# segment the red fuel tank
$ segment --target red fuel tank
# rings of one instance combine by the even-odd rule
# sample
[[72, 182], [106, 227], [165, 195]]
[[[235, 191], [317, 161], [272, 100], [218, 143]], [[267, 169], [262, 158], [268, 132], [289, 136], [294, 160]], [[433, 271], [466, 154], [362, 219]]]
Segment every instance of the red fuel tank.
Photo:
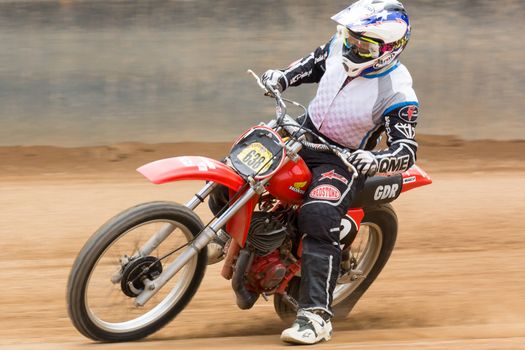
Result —
[[297, 162], [290, 161], [283, 166], [271, 179], [266, 188], [268, 192], [278, 199], [286, 203], [294, 204], [298, 204], [302, 202], [306, 190], [310, 184], [312, 177], [311, 173], [303, 159], [299, 158]]

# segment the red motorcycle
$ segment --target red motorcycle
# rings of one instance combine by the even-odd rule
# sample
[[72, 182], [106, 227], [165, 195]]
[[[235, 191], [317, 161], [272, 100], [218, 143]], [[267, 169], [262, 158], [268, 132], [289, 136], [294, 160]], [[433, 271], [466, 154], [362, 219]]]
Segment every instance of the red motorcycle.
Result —
[[[311, 173], [297, 152], [303, 147], [338, 155], [356, 177], [357, 172], [346, 160], [345, 151], [316, 136], [313, 143], [311, 133], [286, 113], [286, 102], [306, 110], [305, 106], [281, 97], [278, 91], [268, 91], [255, 74], [250, 71], [268, 95], [276, 99], [276, 119], [249, 129], [234, 144], [228, 157], [222, 162], [199, 156], [185, 156], [159, 160], [140, 167], [138, 171], [155, 184], [186, 180], [206, 181], [205, 186], [184, 205], [171, 202], [153, 202], [141, 204], [124, 211], [106, 222], [84, 245], [72, 267], [67, 286], [68, 311], [74, 326], [86, 337], [99, 341], [132, 341], [148, 336], [163, 327], [185, 308], [199, 287], [207, 265], [207, 246], [220, 231], [232, 237], [226, 245], [222, 276], [231, 280], [239, 308], [250, 309], [261, 295], [266, 299], [273, 294], [276, 313], [285, 321], [293, 319], [296, 313], [301, 267], [301, 238], [296, 229], [297, 214], [311, 180]], [[397, 236], [397, 217], [390, 203], [403, 192], [432, 183], [430, 178], [420, 167], [414, 166], [402, 175], [370, 177], [341, 223], [340, 243], [342, 254], [340, 274], [333, 296], [333, 308], [336, 317], [345, 317], [379, 274], [391, 254]], [[220, 185], [228, 188], [227, 205], [205, 225], [194, 211]]]

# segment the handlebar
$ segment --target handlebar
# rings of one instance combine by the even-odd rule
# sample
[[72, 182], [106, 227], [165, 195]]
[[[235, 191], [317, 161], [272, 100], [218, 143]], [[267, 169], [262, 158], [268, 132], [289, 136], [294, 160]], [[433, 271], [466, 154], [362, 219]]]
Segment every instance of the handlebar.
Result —
[[[279, 91], [273, 88], [272, 86], [263, 84], [260, 78], [256, 73], [250, 69], [246, 72], [250, 74], [256, 79], [259, 86], [265, 91], [265, 95], [271, 97], [275, 98], [276, 102], [276, 113], [278, 118], [283, 118], [286, 113], [286, 105]], [[304, 108], [301, 104], [300, 107]], [[295, 102], [289, 101], [293, 103]]]
[[331, 144], [323, 138], [300, 125], [294, 118], [286, 114], [286, 106], [285, 101], [303, 109], [306, 117], [307, 113], [307, 109], [302, 105], [294, 101], [282, 97], [280, 92], [271, 86], [263, 84], [259, 76], [249, 68], [246, 73], [253, 75], [261, 89], [264, 91], [266, 96], [275, 98], [276, 102], [276, 109], [277, 123], [285, 129], [290, 135], [295, 136], [300, 130], [308, 132], [316, 137], [322, 143], [320, 144], [310, 142], [301, 137], [305, 133], [303, 133], [296, 139], [307, 148], [317, 151], [325, 152], [328, 151], [333, 153], [338, 156], [351, 172], [354, 179], [359, 175], [356, 169], [347, 159], [349, 155], [349, 151]]

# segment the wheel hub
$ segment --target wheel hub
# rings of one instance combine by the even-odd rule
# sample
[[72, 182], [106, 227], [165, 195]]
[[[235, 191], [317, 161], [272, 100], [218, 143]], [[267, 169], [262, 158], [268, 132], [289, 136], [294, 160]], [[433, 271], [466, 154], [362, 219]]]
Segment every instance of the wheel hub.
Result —
[[121, 288], [124, 294], [133, 298], [138, 296], [145, 288], [144, 279], [155, 280], [162, 272], [162, 264], [158, 259], [152, 256], [147, 256], [145, 257], [140, 257], [132, 260], [124, 266], [121, 281]]

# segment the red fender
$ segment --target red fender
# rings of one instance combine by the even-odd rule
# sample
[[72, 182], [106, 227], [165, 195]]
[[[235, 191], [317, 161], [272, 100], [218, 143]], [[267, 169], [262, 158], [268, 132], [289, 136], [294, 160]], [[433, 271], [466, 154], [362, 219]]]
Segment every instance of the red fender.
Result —
[[143, 165], [136, 170], [147, 178], [150, 182], [157, 184], [183, 180], [197, 180], [212, 181], [223, 185], [234, 190], [238, 190], [246, 183], [243, 179], [229, 167], [218, 161], [209, 158], [198, 156], [183, 156], [159, 160]]
[[[237, 193], [246, 182], [240, 176], [229, 167], [223, 163], [209, 158], [198, 156], [181, 156], [159, 160], [146, 164], [136, 170], [153, 183], [160, 184], [176, 181], [187, 180], [197, 180], [212, 181], [230, 188], [230, 195]], [[250, 224], [253, 208], [257, 202], [258, 198], [254, 197], [229, 220], [227, 224], [227, 232], [243, 247], [244, 247]]]
[[403, 182], [402, 184], [402, 188], [401, 192], [405, 192], [412, 189], [423, 186], [431, 184], [432, 180], [430, 176], [422, 169], [419, 166], [415, 165], [406, 171], [402, 173]]

